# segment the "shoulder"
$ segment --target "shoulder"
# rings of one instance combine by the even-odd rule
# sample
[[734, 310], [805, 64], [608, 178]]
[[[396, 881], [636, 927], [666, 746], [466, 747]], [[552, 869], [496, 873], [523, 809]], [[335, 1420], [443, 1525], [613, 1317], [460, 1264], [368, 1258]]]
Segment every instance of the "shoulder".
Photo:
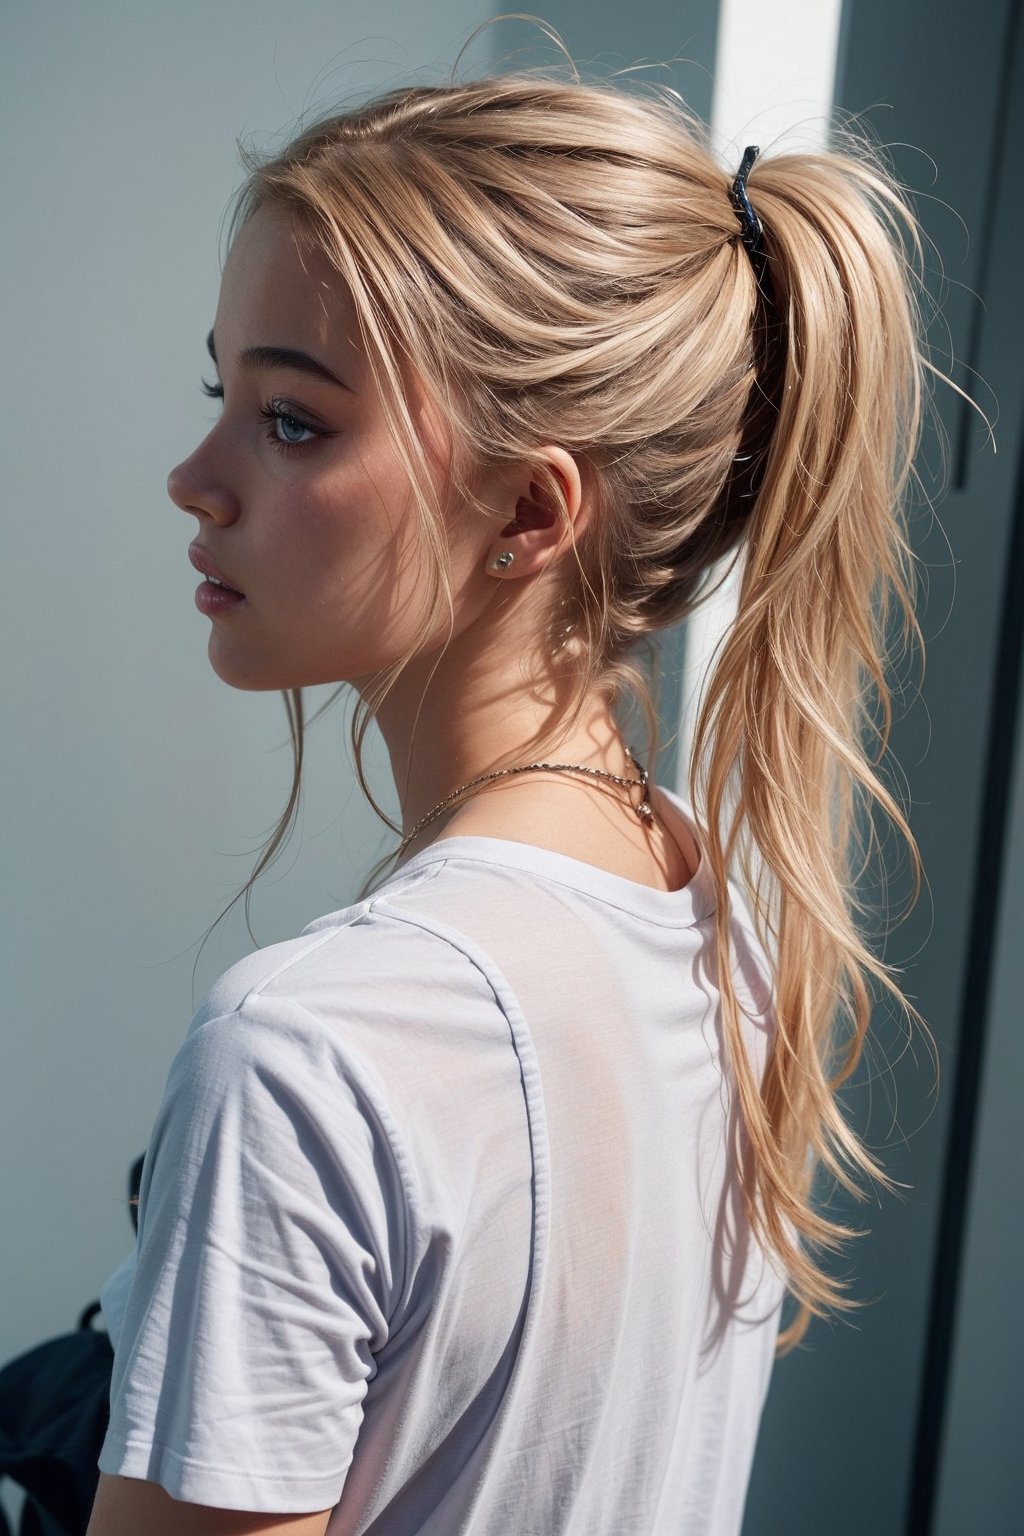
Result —
[[432, 918], [431, 903], [420, 890], [425, 881], [419, 880], [411, 893], [401, 886], [316, 919], [294, 938], [259, 949], [231, 966], [212, 986], [193, 1017], [192, 1031], [202, 1028], [206, 1023], [242, 1012], [251, 1018], [277, 1016], [297, 1023], [301, 1015], [336, 1028], [382, 1011], [393, 1017], [405, 1008], [435, 1010], [442, 998], [449, 1009], [460, 999], [478, 1003], [494, 996], [477, 957], [460, 932]]
[[415, 1272], [436, 1230], [455, 1233], [468, 1202], [491, 1199], [494, 1191], [474, 1192], [474, 1170], [493, 1161], [496, 1147], [518, 1147], [515, 1164], [527, 1188], [530, 1175], [521, 1064], [512, 1028], [485, 970], [439, 930], [370, 902], [322, 919], [294, 939], [257, 952], [227, 971], [204, 998], [172, 1062], [147, 1153], [140, 1196], [139, 1232], [149, 1238], [154, 1227], [168, 1235], [166, 1244], [150, 1241], [162, 1264], [165, 1248], [207, 1230], [247, 1227], [246, 1252], [265, 1248], [282, 1211], [293, 1212], [304, 1233], [320, 1231], [326, 1206], [344, 1217], [344, 1232], [331, 1227], [330, 1253], [352, 1252], [352, 1272], [361, 1275], [370, 1254], [368, 1289], [359, 1306], [380, 1337], [408, 1273]]
[[374, 898], [315, 920], [296, 938], [264, 948], [236, 963], [218, 979], [197, 1010], [171, 1070], [180, 1090], [199, 1094], [210, 1106], [247, 1096], [256, 1101], [336, 1102], [339, 1086], [354, 1110], [386, 1134], [408, 1123], [408, 1110], [433, 1105], [446, 1116], [463, 1090], [484, 1080], [496, 1087], [517, 1085], [520, 1072], [502, 996], [490, 964], [459, 931], [438, 919], [417, 884], [416, 892], [399, 884], [400, 900]]

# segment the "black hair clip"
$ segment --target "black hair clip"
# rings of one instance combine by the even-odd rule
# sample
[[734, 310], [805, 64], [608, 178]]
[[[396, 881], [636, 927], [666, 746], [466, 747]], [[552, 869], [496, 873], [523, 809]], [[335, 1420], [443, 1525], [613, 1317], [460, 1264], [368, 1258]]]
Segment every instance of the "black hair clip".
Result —
[[764, 254], [761, 246], [762, 226], [749, 200], [746, 185], [746, 179], [760, 151], [758, 146], [748, 146], [744, 152], [740, 167], [732, 183], [730, 194], [730, 199], [740, 221], [742, 242], [759, 264]]

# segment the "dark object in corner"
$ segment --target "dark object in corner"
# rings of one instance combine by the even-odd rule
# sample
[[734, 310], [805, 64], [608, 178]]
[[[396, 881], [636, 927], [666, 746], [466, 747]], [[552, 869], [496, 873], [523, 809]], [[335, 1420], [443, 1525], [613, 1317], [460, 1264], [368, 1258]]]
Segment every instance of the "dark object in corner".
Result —
[[[0, 1478], [9, 1477], [27, 1492], [17, 1536], [84, 1536], [89, 1521], [99, 1477], [97, 1462], [109, 1419], [109, 1397], [113, 1352], [107, 1333], [91, 1328], [92, 1319], [101, 1311], [97, 1300], [83, 1309], [76, 1331], [45, 1341], [0, 1369]], [[144, 1157], [137, 1158], [129, 1173], [129, 1213], [137, 1233], [137, 1204]], [[10, 1527], [0, 1510], [0, 1536], [11, 1536]]]

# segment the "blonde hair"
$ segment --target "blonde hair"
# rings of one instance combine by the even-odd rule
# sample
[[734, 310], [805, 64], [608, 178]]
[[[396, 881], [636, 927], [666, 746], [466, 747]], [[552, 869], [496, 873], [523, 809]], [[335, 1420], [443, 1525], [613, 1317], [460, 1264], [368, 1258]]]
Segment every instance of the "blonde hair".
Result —
[[[845, 135], [843, 152], [769, 154], [756, 162], [746, 185], [763, 230], [768, 276], [760, 289], [729, 195], [731, 175], [716, 162], [703, 126], [677, 103], [528, 74], [403, 90], [304, 128], [283, 151], [266, 160], [250, 155], [231, 230], [267, 204], [287, 210], [297, 231], [325, 253], [350, 291], [390, 423], [413, 482], [433, 574], [424, 608], [452, 612], [443, 516], [409, 407], [409, 366], [451, 429], [451, 495], [468, 497], [487, 465], [529, 461], [543, 443], [558, 442], [586, 467], [596, 506], [547, 627], [550, 651], [564, 643], [566, 598], [572, 603], [573, 713], [598, 689], [616, 704], [629, 694], [645, 708], [653, 753], [658, 743], [648, 672], [638, 661], [650, 636], [685, 619], [707, 594], [709, 570], [727, 555], [744, 556], [737, 615], [713, 667], [697, 726], [688, 790], [719, 899], [715, 916], [725, 1037], [741, 1113], [737, 1146], [753, 1232], [780, 1260], [799, 1311], [778, 1341], [780, 1354], [800, 1342], [812, 1316], [858, 1305], [815, 1257], [854, 1234], [811, 1199], [819, 1167], [859, 1199], [858, 1172], [894, 1187], [845, 1118], [835, 1095], [860, 1058], [871, 1016], [868, 976], [922, 1021], [858, 932], [861, 821], [874, 801], [907, 841], [920, 894], [919, 850], [900, 808], [873, 770], [867, 739], [887, 749], [892, 713], [885, 661], [893, 608], [920, 644], [903, 508], [925, 400], [918, 303], [920, 232], [906, 200], [875, 150]], [[747, 1057], [731, 971], [729, 873], [736, 859], [773, 969], [776, 1031], [762, 1082]], [[293, 793], [244, 893], [277, 853], [296, 813], [302, 762], [302, 691], [286, 694], [295, 752]], [[374, 710], [411, 657], [402, 657], [358, 708], [351, 731], [359, 783], [379, 813], [364, 776], [360, 749]]]

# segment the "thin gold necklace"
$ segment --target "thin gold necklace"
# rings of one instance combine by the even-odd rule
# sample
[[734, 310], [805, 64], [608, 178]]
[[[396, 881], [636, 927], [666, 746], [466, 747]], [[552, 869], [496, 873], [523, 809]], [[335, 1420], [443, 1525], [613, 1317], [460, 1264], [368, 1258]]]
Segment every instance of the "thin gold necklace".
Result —
[[533, 771], [570, 772], [601, 778], [625, 787], [640, 787], [643, 792], [641, 802], [633, 808], [641, 821], [648, 826], [654, 825], [654, 814], [647, 793], [649, 774], [635, 757], [630, 748], [625, 746], [626, 755], [638, 770], [639, 778], [627, 778], [607, 771], [581, 765], [559, 764], [540, 762], [499, 770], [479, 777], [462, 785], [435, 806], [416, 825], [400, 844], [398, 852], [399, 857], [423, 830], [461, 795], [473, 789], [506, 776]]

